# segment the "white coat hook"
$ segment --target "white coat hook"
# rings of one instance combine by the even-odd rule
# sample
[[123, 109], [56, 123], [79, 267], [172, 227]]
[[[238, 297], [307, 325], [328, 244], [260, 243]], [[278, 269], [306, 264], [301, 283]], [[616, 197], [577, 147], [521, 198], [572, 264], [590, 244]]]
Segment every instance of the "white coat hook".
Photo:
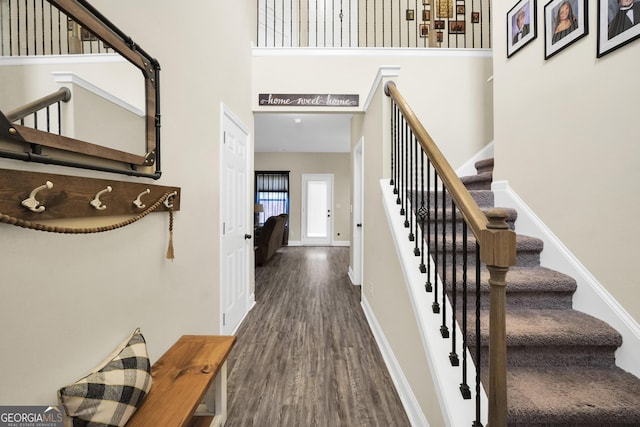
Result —
[[106, 209], [106, 205], [102, 204], [101, 200], [100, 202], [100, 197], [104, 194], [112, 191], [112, 187], [111, 186], [107, 186], [106, 188], [98, 192], [95, 197], [90, 203], [92, 206], [98, 210], [102, 210]]
[[145, 191], [141, 192], [133, 202], [134, 205], [139, 208], [142, 209], [146, 207], [146, 205], [142, 203], [141, 198], [143, 195], [148, 194], [150, 193], [150, 189], [146, 189]]
[[32, 190], [29, 197], [21, 202], [22, 205], [27, 208], [33, 212], [41, 212], [45, 210], [44, 206], [40, 205], [40, 202], [36, 198], [37, 193], [45, 189], [49, 189], [53, 188], [53, 183], [47, 180], [46, 183]]
[[174, 191], [168, 195], [164, 202], [164, 205], [169, 209], [173, 207], [173, 203], [171, 202], [176, 195], [177, 197], [177, 191]]

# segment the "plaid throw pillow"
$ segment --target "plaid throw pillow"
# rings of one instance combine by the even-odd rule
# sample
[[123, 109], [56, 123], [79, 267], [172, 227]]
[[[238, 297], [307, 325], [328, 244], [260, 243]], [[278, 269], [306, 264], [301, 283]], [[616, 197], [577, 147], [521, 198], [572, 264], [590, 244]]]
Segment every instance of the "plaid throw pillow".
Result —
[[74, 383], [58, 390], [58, 397], [74, 427], [86, 426], [91, 427], [100, 427], [123, 426], [133, 414], [151, 388], [152, 381], [150, 364], [144, 338], [137, 328], [130, 337], [126, 340], [104, 361], [85, 377]]

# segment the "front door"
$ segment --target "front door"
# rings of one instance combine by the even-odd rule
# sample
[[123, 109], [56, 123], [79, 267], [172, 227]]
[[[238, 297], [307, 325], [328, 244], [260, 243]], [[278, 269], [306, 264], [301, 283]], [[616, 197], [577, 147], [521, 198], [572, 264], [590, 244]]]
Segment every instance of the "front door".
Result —
[[249, 252], [253, 245], [253, 240], [247, 238], [251, 236], [249, 202], [251, 198], [247, 175], [249, 165], [248, 146], [249, 138], [248, 131], [233, 115], [229, 110], [223, 107], [222, 129], [223, 135], [221, 150], [221, 168], [220, 172], [221, 192], [221, 211], [222, 229], [220, 270], [221, 268], [221, 332], [226, 335], [233, 334], [250, 307], [249, 297]]
[[332, 241], [333, 215], [332, 209], [333, 197], [333, 174], [302, 174], [303, 185], [302, 189], [303, 203], [302, 209], [303, 241], [303, 245], [330, 245]]

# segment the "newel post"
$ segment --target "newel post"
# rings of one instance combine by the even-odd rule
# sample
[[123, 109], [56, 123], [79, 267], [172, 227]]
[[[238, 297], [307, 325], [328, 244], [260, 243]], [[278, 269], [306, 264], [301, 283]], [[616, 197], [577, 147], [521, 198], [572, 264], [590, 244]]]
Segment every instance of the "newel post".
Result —
[[501, 427], [507, 425], [507, 398], [506, 375], [506, 317], [505, 313], [506, 295], [506, 275], [510, 266], [515, 265], [516, 261], [516, 235], [506, 224], [507, 213], [501, 209], [492, 209], [486, 214], [488, 221], [487, 228], [481, 232], [481, 261], [486, 264], [490, 274], [489, 282], [490, 288], [489, 360], [488, 411], [488, 427]]

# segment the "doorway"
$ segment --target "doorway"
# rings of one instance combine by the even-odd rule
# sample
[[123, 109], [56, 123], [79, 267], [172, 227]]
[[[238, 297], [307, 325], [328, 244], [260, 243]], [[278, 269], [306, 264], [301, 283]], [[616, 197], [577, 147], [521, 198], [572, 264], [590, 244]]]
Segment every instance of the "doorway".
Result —
[[250, 213], [249, 209], [251, 197], [248, 177], [249, 163], [249, 133], [247, 128], [222, 104], [222, 128], [220, 181], [221, 185], [220, 205], [221, 227], [222, 231], [220, 261], [221, 333], [225, 335], [233, 334], [248, 311], [250, 306], [249, 272], [250, 250], [252, 249]]
[[333, 217], [333, 174], [303, 174], [302, 177], [302, 241], [303, 245], [314, 245], [319, 246], [328, 245], [332, 244]]
[[362, 283], [363, 261], [363, 250], [364, 246], [363, 237], [363, 221], [364, 193], [363, 184], [364, 180], [363, 175], [363, 160], [364, 138], [361, 139], [354, 149], [353, 180], [353, 225], [352, 232], [353, 238], [351, 276], [351, 280], [354, 285], [359, 285]]

